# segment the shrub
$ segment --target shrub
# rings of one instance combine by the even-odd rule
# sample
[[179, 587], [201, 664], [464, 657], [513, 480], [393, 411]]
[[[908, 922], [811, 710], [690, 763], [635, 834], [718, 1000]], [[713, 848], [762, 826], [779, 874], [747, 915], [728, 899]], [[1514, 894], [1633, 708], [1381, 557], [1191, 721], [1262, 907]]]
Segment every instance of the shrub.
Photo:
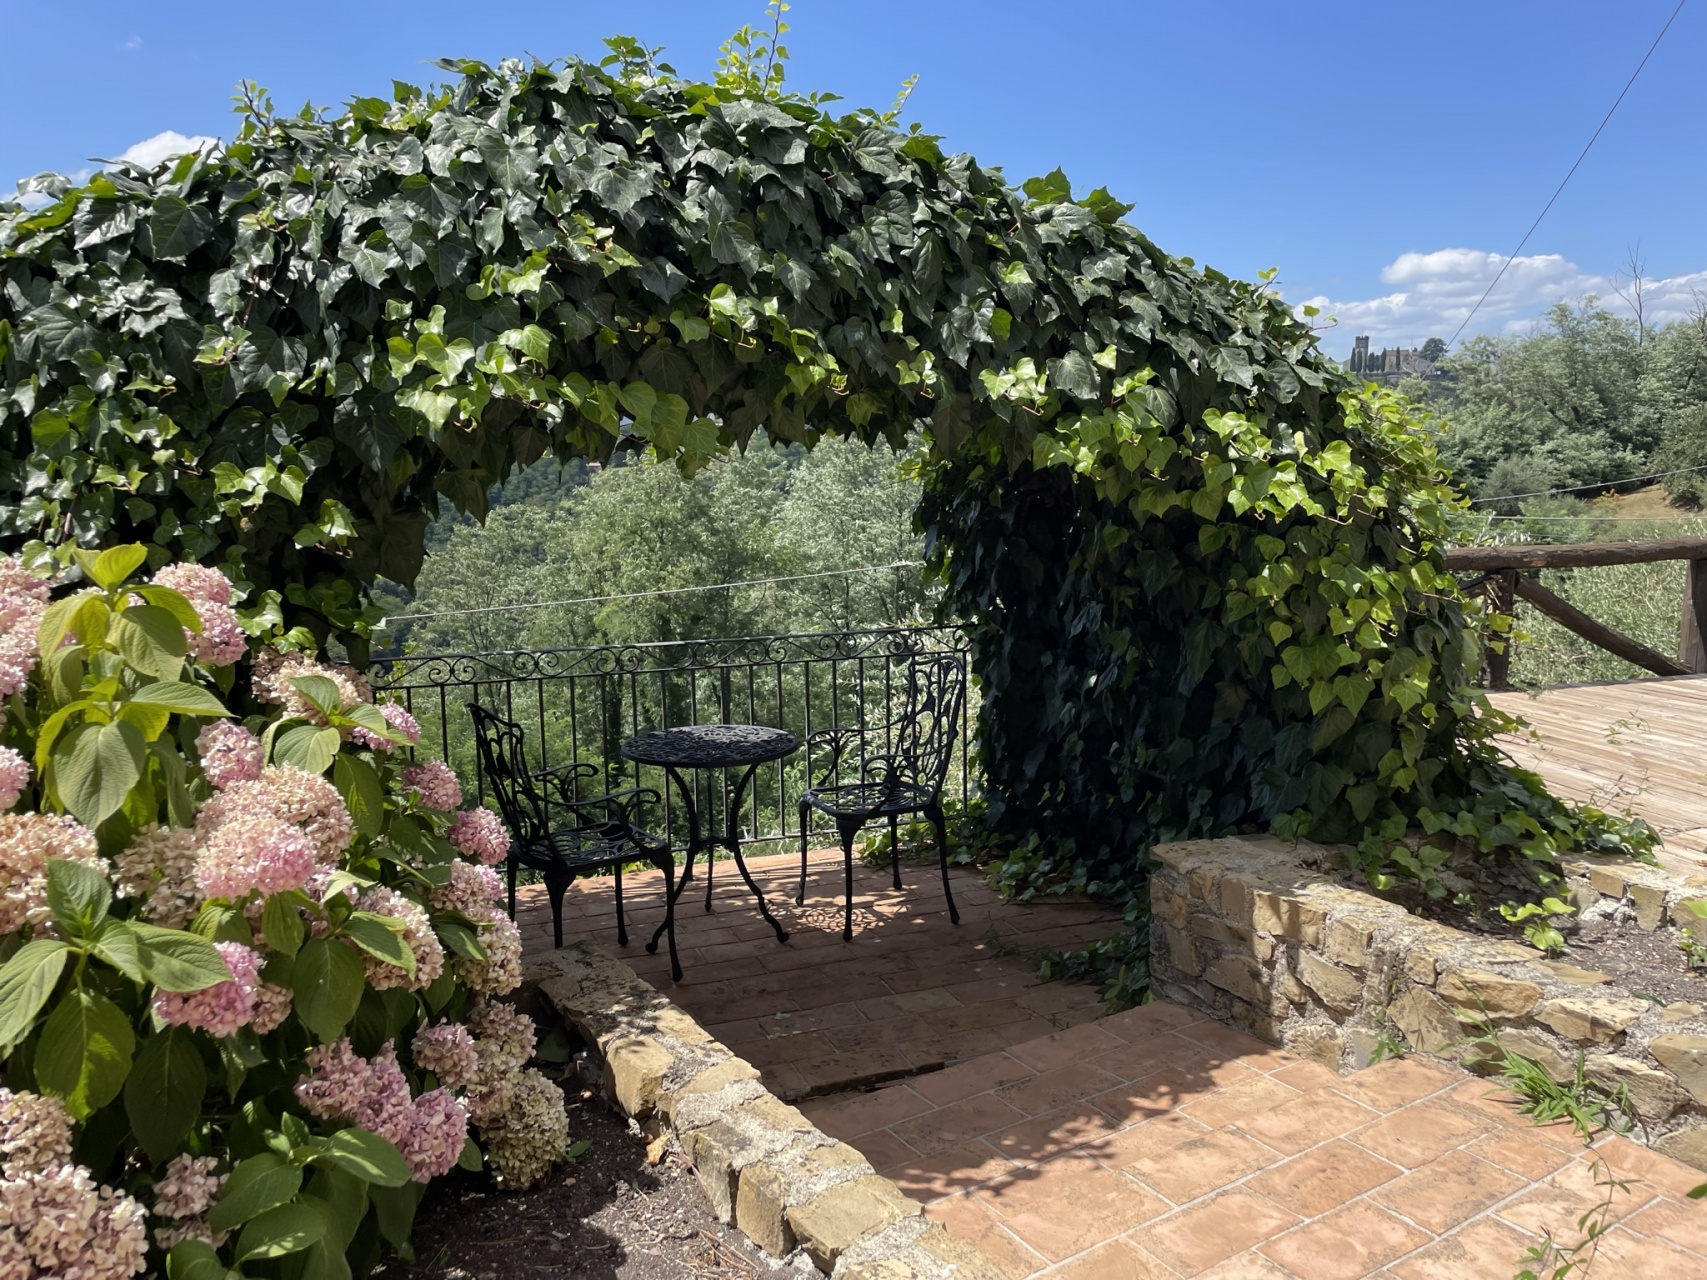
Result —
[[1707, 403], [1680, 411], [1667, 428], [1660, 447], [1653, 457], [1653, 470], [1674, 473], [1666, 476], [1664, 483], [1667, 492], [1677, 504], [1695, 508], [1707, 505]]
[[487, 810], [463, 812], [456, 777], [441, 763], [404, 759], [420, 732], [401, 707], [376, 706], [358, 674], [266, 648], [255, 652], [248, 680], [261, 713], [240, 724], [219, 696], [248, 647], [233, 609], [232, 585], [217, 571], [180, 563], [141, 579], [142, 546], [75, 554], [86, 585], [59, 596], [15, 561], [0, 562], [0, 874], [0, 1045], [4, 1087], [0, 1092], [0, 1252], [6, 1276], [66, 1275], [119, 1280], [146, 1267], [175, 1276], [347, 1277], [370, 1269], [385, 1242], [404, 1247], [424, 1185], [458, 1165], [481, 1167], [471, 1121], [500, 1186], [525, 1186], [564, 1155], [568, 1123], [555, 1087], [525, 1065], [535, 1049], [533, 1024], [499, 999], [520, 983], [518, 931], [495, 905], [507, 839]]

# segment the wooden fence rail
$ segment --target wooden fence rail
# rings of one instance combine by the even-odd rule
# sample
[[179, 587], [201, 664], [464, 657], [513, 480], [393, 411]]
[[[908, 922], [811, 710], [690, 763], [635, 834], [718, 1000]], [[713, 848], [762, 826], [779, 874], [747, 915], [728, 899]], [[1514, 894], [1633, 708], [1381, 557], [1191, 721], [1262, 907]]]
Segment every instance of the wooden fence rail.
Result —
[[[1660, 676], [1707, 673], [1707, 538], [1680, 538], [1624, 542], [1451, 548], [1445, 552], [1446, 567], [1453, 572], [1481, 574], [1466, 589], [1484, 595], [1492, 609], [1510, 615], [1519, 598], [1593, 644]], [[1679, 655], [1675, 660], [1593, 619], [1525, 574], [1541, 570], [1647, 563], [1678, 559], [1687, 561], [1688, 569], [1682, 604]], [[1509, 688], [1510, 648], [1486, 653], [1488, 684], [1493, 689]]]

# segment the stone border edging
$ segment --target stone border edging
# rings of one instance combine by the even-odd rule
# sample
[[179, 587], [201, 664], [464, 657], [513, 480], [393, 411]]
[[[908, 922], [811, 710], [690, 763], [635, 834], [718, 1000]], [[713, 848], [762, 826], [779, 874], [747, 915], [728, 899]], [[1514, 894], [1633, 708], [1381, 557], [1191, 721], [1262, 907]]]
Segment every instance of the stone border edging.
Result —
[[[1400, 1030], [1414, 1052], [1476, 1067], [1464, 1044], [1480, 1019], [1495, 1025], [1503, 1045], [1537, 1062], [1557, 1080], [1569, 1081], [1580, 1051], [1588, 1078], [1608, 1088], [1626, 1087], [1650, 1144], [1685, 1163], [1707, 1170], [1707, 1014], [1699, 1004], [1678, 1002], [1662, 1007], [1614, 985], [1608, 975], [1546, 958], [1531, 948], [1508, 940], [1472, 935], [1419, 917], [1350, 883], [1331, 849], [1255, 836], [1167, 843], [1153, 850], [1151, 970], [1154, 991], [1333, 1068], [1366, 1066], [1379, 1051], [1381, 1032], [1389, 1025]], [[1696, 930], [1703, 923], [1675, 910], [1680, 897], [1702, 895], [1696, 884], [1653, 867], [1604, 859], [1572, 858], [1565, 863], [1570, 897], [1580, 909], [1607, 895], [1626, 904], [1644, 931], [1668, 922]]]
[[580, 1034], [600, 1060], [606, 1094], [623, 1113], [638, 1122], [670, 1127], [692, 1164], [717, 1216], [777, 1259], [802, 1249], [820, 1271], [836, 1280], [1003, 1280], [1003, 1274], [982, 1253], [923, 1218], [920, 1206], [877, 1172], [859, 1151], [820, 1132], [801, 1112], [765, 1091], [758, 1071], [717, 1040], [625, 964], [589, 943], [578, 943], [529, 961], [524, 978]]

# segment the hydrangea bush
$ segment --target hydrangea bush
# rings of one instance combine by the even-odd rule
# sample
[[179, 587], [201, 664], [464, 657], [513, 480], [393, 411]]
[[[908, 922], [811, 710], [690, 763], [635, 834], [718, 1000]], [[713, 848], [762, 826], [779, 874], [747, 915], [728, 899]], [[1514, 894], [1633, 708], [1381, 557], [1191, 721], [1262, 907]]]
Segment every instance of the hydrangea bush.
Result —
[[[59, 591], [12, 559], [0, 561], [0, 1278], [122, 1279], [146, 1268], [177, 1280], [348, 1278], [372, 1268], [386, 1242], [404, 1251], [425, 1184], [455, 1167], [489, 1167], [500, 1187], [527, 1187], [564, 1156], [568, 1127], [560, 1092], [529, 1063], [536, 1029], [502, 998], [520, 985], [520, 936], [498, 905], [507, 834], [490, 810], [464, 810], [456, 775], [440, 762], [410, 760], [420, 729], [402, 707], [377, 704], [356, 672], [249, 643], [223, 574], [191, 563], [147, 570], [143, 547], [76, 553], [81, 582]], [[256, 715], [241, 723], [226, 705], [244, 657]]]

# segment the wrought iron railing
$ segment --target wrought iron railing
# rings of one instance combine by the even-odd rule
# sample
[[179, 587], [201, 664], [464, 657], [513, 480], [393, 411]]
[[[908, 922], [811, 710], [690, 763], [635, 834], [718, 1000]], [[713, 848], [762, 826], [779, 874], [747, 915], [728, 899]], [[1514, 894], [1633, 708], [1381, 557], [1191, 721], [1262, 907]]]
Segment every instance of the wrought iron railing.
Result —
[[[802, 739], [820, 729], [882, 724], [893, 719], [906, 692], [906, 664], [921, 652], [958, 654], [963, 675], [968, 675], [968, 641], [958, 626], [887, 629], [467, 654], [428, 654], [376, 661], [366, 673], [378, 694], [402, 702], [423, 725], [423, 740], [455, 768], [471, 794], [486, 798], [466, 704], [477, 701], [522, 724], [540, 769], [575, 761], [600, 765], [604, 789], [652, 787], [665, 796], [661, 810], [636, 815], [650, 829], [686, 838], [686, 818], [661, 769], [626, 762], [618, 750], [623, 739], [643, 730], [713, 722], [759, 724], [786, 729]], [[798, 841], [798, 796], [806, 784], [804, 752], [761, 768], [741, 815], [742, 838], [771, 844]], [[964, 806], [976, 785], [967, 757], [978, 699], [969, 687], [944, 796]], [[700, 775], [702, 821], [723, 825], [732, 779], [711, 774]]]

